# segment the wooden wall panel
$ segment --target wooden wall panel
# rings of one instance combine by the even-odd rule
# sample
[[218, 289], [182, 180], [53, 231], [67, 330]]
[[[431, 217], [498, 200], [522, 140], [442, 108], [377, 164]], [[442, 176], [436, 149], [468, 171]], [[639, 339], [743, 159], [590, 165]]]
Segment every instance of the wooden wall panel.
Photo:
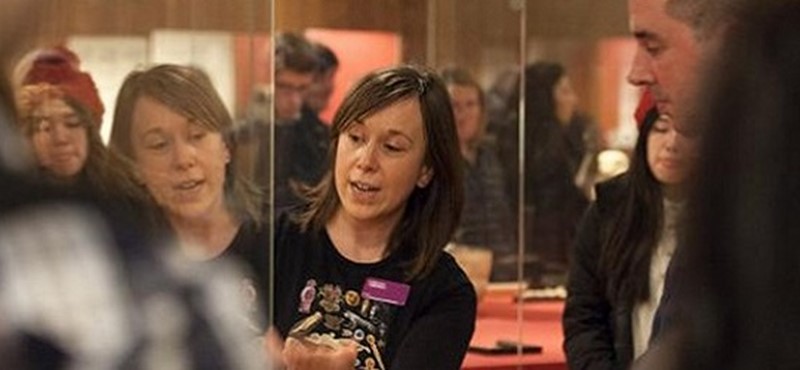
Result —
[[527, 5], [528, 25], [528, 35], [551, 38], [596, 39], [627, 34], [627, 0], [561, 0], [557, 1], [547, 0], [528, 0]]
[[270, 9], [268, 0], [123, 0], [47, 0], [44, 10], [47, 21], [41, 27], [45, 32], [67, 34], [146, 34], [154, 28], [170, 28], [212, 30], [247, 31], [253, 30], [265, 32], [270, 30]]
[[[342, 29], [381, 30], [400, 34], [405, 41], [404, 53], [410, 61], [426, 62], [429, 35], [436, 35], [436, 64], [485, 59], [477, 45], [515, 45], [519, 38], [518, 16], [514, 9], [521, 0], [274, 0], [276, 30], [298, 31], [310, 27]], [[88, 34], [146, 34], [154, 28], [166, 28], [268, 32], [271, 28], [270, 0], [46, 0], [43, 9], [47, 20], [32, 30], [43, 35]], [[550, 38], [573, 38], [588, 39], [627, 34], [626, 5], [624, 0], [527, 0], [528, 35]], [[428, 29], [429, 9], [435, 9], [435, 30]]]
[[292, 31], [299, 32], [306, 28], [321, 28], [387, 31], [399, 34], [403, 39], [403, 54], [407, 61], [425, 62], [426, 54], [426, 36], [427, 30], [426, 23], [428, 0], [276, 0], [275, 6], [276, 18], [276, 29], [280, 31]]

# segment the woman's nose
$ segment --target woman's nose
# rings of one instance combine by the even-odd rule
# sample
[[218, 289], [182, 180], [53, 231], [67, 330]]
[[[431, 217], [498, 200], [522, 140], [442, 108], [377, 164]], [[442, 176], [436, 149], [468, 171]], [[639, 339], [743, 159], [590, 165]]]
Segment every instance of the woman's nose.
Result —
[[51, 125], [50, 134], [54, 142], [59, 143], [65, 143], [69, 141], [69, 134], [68, 130], [64, 125], [58, 124]]
[[196, 161], [196, 150], [197, 150], [194, 146], [184, 142], [178, 142], [175, 144], [174, 155], [174, 161], [175, 165], [179, 168], [188, 168], [192, 166]]
[[363, 146], [358, 152], [357, 165], [358, 168], [366, 171], [375, 169], [377, 166], [377, 162], [376, 158], [377, 154], [377, 150], [376, 145], [372, 144], [368, 144]]
[[668, 134], [666, 145], [667, 150], [673, 151], [678, 151], [680, 147], [684, 144], [683, 142], [685, 139], [679, 134], [677, 130], [671, 129]]

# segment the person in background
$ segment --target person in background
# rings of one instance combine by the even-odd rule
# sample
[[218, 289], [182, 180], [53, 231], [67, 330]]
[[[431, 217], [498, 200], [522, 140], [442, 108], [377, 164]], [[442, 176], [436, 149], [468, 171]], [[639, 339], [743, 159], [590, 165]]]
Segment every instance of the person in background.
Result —
[[324, 172], [325, 157], [328, 148], [319, 141], [326, 136], [327, 128], [320, 123], [316, 115], [303, 114], [303, 106], [306, 101], [306, 97], [319, 72], [319, 61], [317, 52], [309, 40], [301, 35], [292, 33], [284, 33], [277, 36], [275, 51], [275, 90], [274, 103], [276, 125], [275, 123], [274, 197], [276, 213], [301, 203], [297, 193], [298, 187], [312, 184], [319, 180]]
[[206, 74], [193, 67], [165, 64], [128, 74], [119, 91], [111, 136], [110, 146], [124, 154], [133, 163], [137, 178], [147, 189], [163, 212], [171, 229], [188, 255], [198, 260], [232, 259], [246, 265], [249, 273], [241, 282], [241, 290], [252, 315], [251, 324], [256, 332], [261, 333], [266, 329], [262, 309], [266, 307], [269, 270], [268, 248], [270, 243], [269, 227], [264, 224], [265, 214], [260, 192], [240, 174], [235, 155], [236, 143], [231, 137], [232, 119]]
[[[249, 167], [250, 178], [267, 194], [274, 192], [274, 205], [277, 213], [298, 203], [297, 188], [317, 182], [324, 172], [325, 158], [328, 150], [329, 132], [328, 125], [320, 120], [319, 113], [326, 106], [333, 88], [333, 80], [338, 64], [336, 56], [326, 47], [320, 44], [313, 44], [301, 35], [293, 33], [281, 33], [276, 38], [275, 56], [274, 95], [270, 96], [266, 91], [254, 91], [248, 118], [237, 126], [235, 135], [241, 144], [237, 154], [242, 160], [243, 167]], [[274, 165], [274, 180], [271, 173]]]
[[[104, 107], [99, 97], [95, 84], [90, 75], [77, 69], [78, 61], [76, 55], [62, 46], [49, 49], [37, 50], [31, 64], [27, 69], [19, 92], [19, 109], [22, 119], [23, 130], [30, 138], [39, 167], [51, 179], [63, 182], [75, 181], [83, 172], [89, 157], [91, 135], [98, 139], [94, 144], [98, 144], [102, 148], [102, 143], [99, 139], [99, 133]], [[102, 159], [96, 158], [88, 167], [100, 165]], [[88, 172], [96, 173], [101, 172], [91, 168]]]
[[293, 175], [289, 182], [289, 186], [292, 191], [292, 196], [296, 198], [293, 188], [315, 184], [319, 181], [325, 172], [326, 159], [329, 149], [330, 133], [329, 124], [321, 120], [320, 113], [328, 106], [334, 87], [334, 79], [339, 65], [338, 59], [331, 49], [321, 43], [313, 43], [312, 47], [316, 54], [318, 63], [312, 84], [308, 88], [302, 108], [300, 119], [291, 126], [291, 137], [280, 137], [284, 139], [289, 139], [291, 152], [287, 159], [293, 162], [292, 167]]
[[475, 291], [453, 257], [443, 251], [456, 229], [463, 202], [461, 166], [455, 123], [446, 88], [434, 72], [411, 66], [400, 66], [370, 73], [360, 80], [345, 98], [333, 119], [329, 173], [315, 187], [306, 190], [304, 206], [281, 216], [276, 227], [275, 321], [277, 332], [285, 341], [283, 348], [273, 348], [273, 354], [280, 350], [289, 369], [318, 369], [325, 363], [327, 369], [459, 369], [474, 329], [476, 309]]
[[339, 61], [335, 53], [328, 46], [315, 41], [312, 45], [317, 55], [318, 68], [313, 81], [306, 94], [304, 109], [307, 109], [313, 113], [318, 114], [327, 108], [335, 87], [335, 77], [339, 67]]
[[[584, 158], [583, 151], [573, 149], [574, 144], [568, 134], [576, 114], [578, 99], [565, 70], [560, 64], [548, 62], [537, 62], [526, 67], [524, 84], [525, 92], [525, 178], [524, 199], [525, 221], [525, 245], [528, 256], [525, 262], [525, 276], [538, 284], [549, 285], [563, 284], [568, 264], [568, 250], [573, 241], [578, 222], [588, 203], [588, 198], [574, 182]], [[516, 116], [498, 136], [500, 158], [505, 167], [507, 183], [513, 204], [519, 204], [519, 127]], [[517, 92], [511, 101], [518, 101], [520, 96]]]
[[305, 102], [308, 92], [314, 82], [315, 75], [319, 69], [319, 63], [317, 54], [311, 42], [302, 35], [288, 32], [279, 34], [275, 41], [275, 90], [274, 103], [276, 124], [290, 124], [300, 119], [302, 107]]
[[519, 85], [518, 81], [520, 77], [519, 69], [515, 66], [504, 69], [498, 74], [486, 92], [485, 103], [487, 113], [487, 135], [497, 138], [498, 133], [508, 128], [504, 127], [509, 124], [517, 124], [513, 121], [519, 106], [519, 101], [511, 102], [512, 96], [518, 96], [519, 94], [514, 92]]
[[142, 224], [149, 233], [156, 233], [161, 222], [147, 192], [136, 183], [130, 163], [117, 153], [109, 150], [103, 143], [99, 133], [104, 107], [91, 76], [79, 70], [79, 59], [74, 53], [63, 47], [36, 50], [31, 57], [30, 65], [19, 68], [25, 71], [16, 95], [20, 118], [19, 127], [31, 145], [38, 169], [37, 173], [44, 179], [80, 195], [97, 198], [101, 204], [108, 204], [108, 208], [121, 208], [131, 215], [132, 223]]
[[798, 89], [800, 81], [796, 66], [800, 63], [800, 5], [796, 1], [753, 1], [745, 8], [736, 25], [728, 30], [719, 53], [707, 66], [699, 91], [704, 109], [686, 124], [699, 129], [703, 135], [698, 177], [693, 190], [687, 225], [686, 246], [681, 265], [680, 293], [673, 300], [679, 310], [674, 313], [671, 329], [660, 337], [653, 351], [635, 367], [642, 369], [793, 369], [800, 363], [800, 355], [795, 344], [800, 337], [800, 300], [794, 293], [800, 280], [797, 267], [800, 262], [798, 223], [800, 180], [796, 171], [800, 164], [800, 152], [796, 145], [800, 137], [796, 124], [800, 118]]
[[514, 223], [501, 164], [497, 155], [495, 145], [485, 140], [486, 116], [484, 95], [481, 86], [463, 69], [449, 68], [441, 71], [442, 78], [448, 90], [453, 108], [464, 172], [464, 189], [465, 193], [464, 210], [454, 238], [455, 243], [488, 248], [493, 252], [492, 281], [508, 281], [517, 279], [516, 247]]
[[633, 360], [643, 354], [647, 349], [655, 312], [662, 294], [666, 271], [677, 244], [677, 229], [685, 209], [689, 179], [694, 173], [698, 138], [688, 138], [677, 132], [673, 122], [652, 107], [645, 116], [633, 155], [631, 167], [626, 173], [597, 185], [597, 201], [590, 207], [581, 226], [574, 249], [568, 282], [568, 294], [563, 318], [564, 334], [564, 347], [570, 369], [609, 369], [628, 368]]

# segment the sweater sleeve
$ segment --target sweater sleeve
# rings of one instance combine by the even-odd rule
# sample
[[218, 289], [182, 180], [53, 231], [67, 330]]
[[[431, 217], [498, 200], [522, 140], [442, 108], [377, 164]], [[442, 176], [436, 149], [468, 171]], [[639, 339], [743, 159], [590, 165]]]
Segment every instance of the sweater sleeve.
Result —
[[422, 314], [413, 320], [407, 333], [400, 344], [391, 366], [391, 370], [412, 369], [460, 369], [475, 327], [476, 307], [477, 302], [474, 289], [461, 271], [454, 264], [447, 269], [457, 277], [450, 274], [445, 277], [458, 283], [449, 284], [449, 288], [437, 297]]
[[604, 283], [599, 274], [598, 265], [600, 254], [600, 246], [598, 238], [598, 231], [600, 223], [597, 208], [594, 203], [588, 210], [580, 227], [578, 237], [574, 246], [572, 262], [569, 273], [568, 292], [563, 318], [564, 346], [569, 369], [615, 369], [617, 361], [614, 348], [612, 306], [606, 297]]

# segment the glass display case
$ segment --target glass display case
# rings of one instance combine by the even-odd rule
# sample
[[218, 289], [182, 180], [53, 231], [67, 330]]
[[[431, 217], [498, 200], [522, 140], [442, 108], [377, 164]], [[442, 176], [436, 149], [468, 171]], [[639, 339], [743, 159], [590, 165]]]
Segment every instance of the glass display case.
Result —
[[[241, 0], [215, 1], [187, 0], [49, 0], [41, 2], [41, 21], [25, 31], [34, 34], [31, 48], [62, 44], [77, 56], [81, 70], [91, 74], [105, 108], [99, 133], [105, 143], [111, 142], [117, 98], [122, 83], [131, 72], [162, 63], [192, 65], [206, 74], [233, 122], [225, 134], [236, 139], [237, 146], [228, 148], [239, 173], [263, 195], [261, 204], [267, 231], [272, 231], [280, 211], [296, 203], [294, 192], [300, 184], [313, 185], [329, 170], [326, 130], [347, 92], [367, 72], [401, 63], [421, 65], [441, 74], [453, 100], [464, 170], [465, 202], [460, 224], [446, 250], [454, 255], [473, 283], [479, 298], [476, 332], [464, 365], [466, 369], [510, 368], [517, 365], [529, 368], [565, 368], [560, 321], [572, 243], [583, 211], [593, 198], [593, 184], [618, 172], [625, 164], [603, 165], [601, 154], [612, 148], [624, 158], [638, 134], [632, 116], [639, 93], [625, 83], [625, 74], [635, 46], [627, 36], [626, 1], [450, 0]], [[287, 62], [275, 52], [291, 42], [285, 35], [295, 35], [328, 48], [338, 62], [323, 103], [314, 108], [303, 102], [290, 115], [310, 114], [322, 128], [308, 138], [312, 148], [287, 148], [282, 141], [283, 107], [276, 102], [304, 99], [312, 81], [280, 74]], [[267, 239], [262, 265], [274, 262], [271, 239]], [[525, 351], [538, 352], [514, 354], [508, 343], [531, 345]], [[17, 67], [14, 83], [20, 84], [25, 68]], [[24, 66], [31, 54], [20, 53], [18, 65]], [[307, 175], [285, 175], [295, 167]], [[270, 282], [262, 290], [271, 296]]]

